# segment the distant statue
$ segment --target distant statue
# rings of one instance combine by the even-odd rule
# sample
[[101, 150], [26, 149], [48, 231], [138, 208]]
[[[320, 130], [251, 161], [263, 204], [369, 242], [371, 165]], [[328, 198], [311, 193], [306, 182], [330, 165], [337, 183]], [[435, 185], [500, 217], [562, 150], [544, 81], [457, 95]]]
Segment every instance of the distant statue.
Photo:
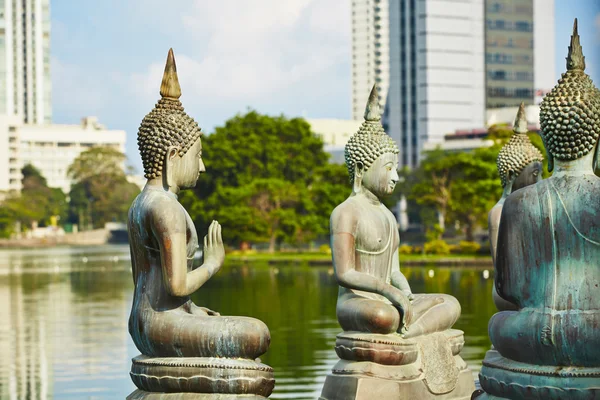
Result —
[[[342, 359], [327, 378], [321, 399], [372, 399], [373, 394], [363, 388], [380, 385], [387, 379], [393, 379], [394, 388], [378, 397], [382, 399], [395, 399], [395, 393], [403, 393], [409, 398], [434, 398], [439, 394], [456, 393], [458, 399], [473, 390], [471, 374], [458, 355], [464, 343], [463, 332], [450, 329], [460, 316], [460, 305], [454, 297], [444, 294], [413, 294], [408, 281], [400, 270], [398, 254], [399, 236], [395, 217], [380, 201], [392, 193], [398, 180], [398, 146], [384, 131], [380, 119], [377, 90], [373, 86], [365, 112], [365, 121], [355, 135], [350, 138], [345, 149], [346, 162], [353, 188], [352, 195], [334, 210], [331, 216], [331, 245], [335, 275], [340, 286], [337, 304], [337, 318], [344, 332], [337, 336], [336, 352]], [[407, 376], [418, 377], [415, 372], [419, 367], [424, 372], [420, 379], [409, 384], [403, 383]], [[387, 369], [381, 365], [394, 365], [398, 368]], [[361, 380], [361, 385], [349, 383]]]
[[133, 359], [131, 378], [140, 390], [130, 395], [130, 399], [155, 398], [151, 392], [184, 392], [261, 395], [255, 398], [269, 397], [274, 384], [272, 368], [253, 361], [268, 350], [270, 335], [267, 325], [256, 319], [245, 317], [225, 317], [214, 311], [194, 305], [189, 296], [203, 286], [224, 264], [224, 251], [220, 225], [213, 220], [203, 241], [204, 262], [200, 267], [193, 269], [194, 255], [199, 247], [197, 234], [192, 219], [176, 198], [180, 190], [194, 187], [201, 173], [205, 171], [202, 156], [201, 131], [196, 122], [185, 113], [179, 98], [181, 94], [172, 48], [168, 55], [160, 92], [162, 97], [151, 112], [144, 118], [139, 129], [138, 142], [147, 184], [130, 207], [128, 227], [133, 277], [135, 287], [129, 326], [131, 337], [142, 355]]
[[504, 202], [498, 234], [495, 286], [500, 297], [516, 306], [516, 310], [501, 311], [492, 317], [489, 324], [489, 333], [494, 349], [486, 354], [480, 376], [481, 387], [487, 392], [478, 398], [537, 399], [591, 399], [600, 398], [600, 257], [600, 179], [594, 173], [598, 158], [598, 141], [600, 130], [600, 92], [585, 73], [585, 62], [575, 21], [567, 62], [567, 70], [554, 88], [544, 99], [540, 107], [541, 134], [547, 151], [551, 177], [512, 193]]
[[[528, 130], [524, 103], [521, 103], [513, 126], [514, 134], [502, 148], [497, 159], [497, 166], [503, 188], [503, 193], [501, 198], [491, 210], [488, 216], [488, 222], [491, 254], [494, 265], [496, 258], [496, 248], [500, 218], [505, 200], [511, 193], [525, 187], [536, 183], [541, 180], [543, 169], [543, 155], [531, 142], [527, 134]], [[516, 309], [514, 304], [510, 303], [498, 296], [494, 286], [493, 291], [493, 298], [498, 310]]]

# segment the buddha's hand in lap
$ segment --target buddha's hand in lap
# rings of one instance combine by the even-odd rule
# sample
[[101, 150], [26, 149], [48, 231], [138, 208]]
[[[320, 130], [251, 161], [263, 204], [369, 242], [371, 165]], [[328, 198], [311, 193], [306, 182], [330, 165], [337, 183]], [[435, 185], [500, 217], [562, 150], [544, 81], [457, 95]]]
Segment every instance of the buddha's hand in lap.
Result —
[[402, 291], [394, 287], [386, 297], [389, 299], [393, 306], [397, 308], [402, 316], [402, 321], [403, 329], [407, 329], [411, 322], [413, 317], [413, 313], [412, 306], [410, 302], [410, 298]]
[[209, 227], [208, 233], [204, 238], [204, 263], [210, 270], [212, 276], [221, 268], [224, 262], [225, 255], [221, 232], [221, 226], [217, 221], [213, 221]]
[[199, 307], [192, 303], [191, 308], [191, 312], [193, 315], [204, 316], [220, 316], [220, 313], [218, 312], [205, 307]]

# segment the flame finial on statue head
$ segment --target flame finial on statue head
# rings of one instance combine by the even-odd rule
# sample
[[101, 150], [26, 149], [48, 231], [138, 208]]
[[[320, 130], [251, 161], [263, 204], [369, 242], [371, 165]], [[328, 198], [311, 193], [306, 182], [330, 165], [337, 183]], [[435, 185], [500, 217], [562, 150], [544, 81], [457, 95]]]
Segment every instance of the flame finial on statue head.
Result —
[[173, 50], [174, 49], [170, 48], [168, 54], [160, 89], [160, 95], [163, 97], [177, 99], [181, 96], [181, 90], [178, 79], [176, 65]]
[[568, 56], [566, 57], [567, 63], [567, 70], [579, 70], [584, 71], [586, 66], [585, 63], [585, 58], [583, 54], [582, 47], [580, 44], [580, 37], [578, 33], [578, 25], [577, 18], [575, 18], [573, 28], [573, 32], [571, 38], [570, 44], [568, 50]]
[[364, 118], [366, 121], [375, 122], [381, 119], [380, 107], [379, 102], [379, 98], [376, 84], [374, 84], [370, 93], [367, 104], [365, 109]]
[[521, 102], [514, 123], [513, 127], [513, 131], [516, 133], [527, 133], [528, 131], [528, 123], [526, 118], [524, 102]]

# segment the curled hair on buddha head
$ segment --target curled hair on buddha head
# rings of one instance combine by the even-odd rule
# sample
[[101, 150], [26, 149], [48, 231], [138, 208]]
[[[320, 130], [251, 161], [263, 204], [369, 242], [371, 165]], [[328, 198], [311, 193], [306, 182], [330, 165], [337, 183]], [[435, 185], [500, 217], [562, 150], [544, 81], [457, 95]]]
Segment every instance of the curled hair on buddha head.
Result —
[[577, 19], [575, 19], [567, 60], [567, 70], [549, 94], [545, 96], [540, 106], [540, 118], [541, 134], [549, 155], [549, 169], [551, 169], [553, 157], [560, 160], [574, 160], [582, 157], [592, 151], [598, 140], [598, 133], [600, 129], [600, 92], [594, 85], [591, 79], [585, 72], [585, 58], [583, 54], [577, 29]]
[[528, 130], [525, 114], [525, 105], [521, 102], [515, 121], [513, 129], [514, 133], [508, 142], [502, 147], [497, 158], [497, 166], [503, 188], [508, 184], [511, 176], [516, 177], [524, 170], [526, 166], [535, 161], [543, 162], [543, 155], [531, 142], [527, 134]]
[[350, 181], [354, 184], [355, 167], [361, 163], [363, 170], [367, 170], [376, 159], [382, 155], [387, 153], [398, 154], [399, 150], [396, 144], [392, 138], [386, 134], [381, 123], [381, 118], [379, 109], [378, 96], [376, 85], [374, 85], [371, 91], [367, 104], [364, 116], [365, 120], [359, 129], [348, 141], [345, 147], [345, 161], [350, 177]]
[[150, 113], [145, 116], [141, 123], [138, 133], [138, 146], [141, 156], [144, 169], [144, 175], [148, 180], [161, 176], [165, 157], [169, 148], [173, 146], [178, 149], [179, 157], [183, 156], [200, 137], [202, 133], [197, 123], [185, 113], [182, 104], [179, 100], [181, 94], [173, 51], [171, 48], [168, 54], [160, 90], [161, 98]]

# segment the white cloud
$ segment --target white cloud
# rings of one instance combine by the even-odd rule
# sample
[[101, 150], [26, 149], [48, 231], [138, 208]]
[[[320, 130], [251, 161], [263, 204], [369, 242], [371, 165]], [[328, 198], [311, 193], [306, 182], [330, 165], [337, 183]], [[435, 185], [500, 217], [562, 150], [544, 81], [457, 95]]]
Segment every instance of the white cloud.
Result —
[[87, 13], [98, 17], [83, 23], [77, 18], [71, 18], [67, 7], [62, 8], [62, 14], [53, 13], [53, 105], [56, 122], [77, 123], [83, 115], [96, 115], [111, 129], [125, 129], [127, 133], [127, 152], [130, 159], [139, 167], [139, 156], [135, 145], [137, 128], [144, 115], [151, 110], [159, 96], [160, 84], [169, 45], [174, 48], [184, 107], [206, 132], [249, 107], [266, 114], [306, 115], [310, 117], [348, 117], [350, 106], [350, 2], [345, 0], [223, 0], [216, 2], [202, 0], [179, 2], [166, 8], [163, 0], [131, 0], [129, 7], [119, 9], [116, 21], [108, 20], [105, 15], [112, 13], [110, 2], [92, 2]]
[[[196, 1], [189, 14], [182, 15], [182, 23], [187, 33], [197, 44], [194, 49], [201, 48], [201, 52], [176, 52], [175, 56], [183, 92], [190, 97], [207, 96], [213, 99], [239, 100], [251, 103], [277, 92], [286, 95], [285, 90], [302, 82], [305, 89], [311, 87], [311, 81], [319, 81], [318, 75], [325, 73], [349, 55], [349, 9], [343, 0], [260, 0], [249, 2], [240, 2], [236, 0], [225, 0], [220, 2]], [[134, 74], [132, 82], [135, 88], [144, 88], [144, 94], [156, 94], [165, 61], [161, 61], [150, 65], [146, 71]]]

